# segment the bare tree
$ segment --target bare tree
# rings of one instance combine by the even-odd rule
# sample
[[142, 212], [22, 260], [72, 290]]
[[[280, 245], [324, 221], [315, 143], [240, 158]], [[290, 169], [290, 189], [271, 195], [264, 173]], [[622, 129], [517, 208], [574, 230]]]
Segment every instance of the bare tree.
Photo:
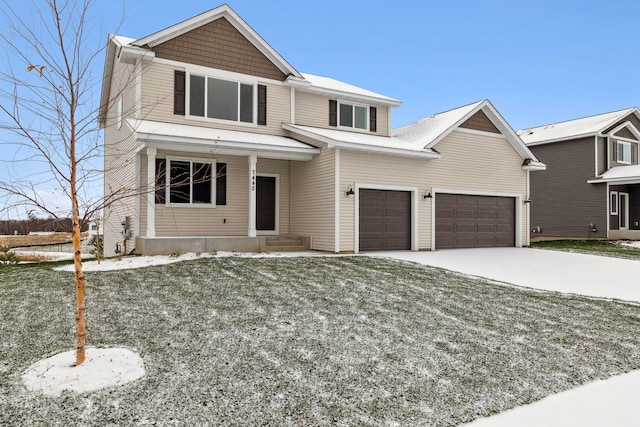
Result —
[[[3, 0], [3, 11], [6, 22], [0, 37], [7, 50], [7, 59], [1, 72], [2, 83], [0, 111], [4, 116], [0, 123], [4, 132], [2, 144], [12, 144], [14, 149], [13, 168], [0, 181], [0, 192], [8, 204], [4, 207], [21, 205], [53, 217], [71, 217], [74, 254], [76, 297], [76, 366], [84, 362], [87, 335], [85, 325], [85, 284], [81, 256], [81, 225], [118, 195], [91, 194], [91, 190], [100, 184], [102, 171], [97, 166], [101, 153], [97, 115], [99, 107], [95, 94], [99, 92], [101, 80], [97, 73], [96, 61], [103, 58], [106, 36], [90, 34], [96, 26], [90, 20], [89, 12], [92, 6], [92, 0], [43, 0], [28, 14], [21, 13], [14, 6]], [[55, 188], [55, 197], [48, 197], [44, 189]]]

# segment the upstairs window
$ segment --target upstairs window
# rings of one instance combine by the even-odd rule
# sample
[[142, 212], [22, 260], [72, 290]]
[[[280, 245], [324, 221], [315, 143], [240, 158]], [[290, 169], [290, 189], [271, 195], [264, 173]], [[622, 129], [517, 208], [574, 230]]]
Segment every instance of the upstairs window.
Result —
[[236, 122], [249, 123], [255, 123], [254, 114], [256, 95], [255, 85], [228, 80], [192, 74], [189, 77], [189, 115]]
[[340, 101], [338, 106], [339, 114], [339, 127], [345, 127], [366, 130], [368, 130], [369, 118], [369, 106], [345, 103]]
[[617, 141], [617, 162], [625, 164], [631, 164], [632, 160], [631, 157], [631, 143]]

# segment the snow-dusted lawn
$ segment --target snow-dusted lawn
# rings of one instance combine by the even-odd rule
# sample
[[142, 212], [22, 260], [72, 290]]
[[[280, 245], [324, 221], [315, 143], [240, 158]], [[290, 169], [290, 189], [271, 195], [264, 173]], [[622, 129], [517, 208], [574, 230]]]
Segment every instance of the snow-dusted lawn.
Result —
[[437, 269], [392, 260], [363, 257], [243, 258], [234, 256], [200, 259], [133, 270], [89, 272], [87, 295], [90, 345], [123, 347], [138, 351], [144, 361], [146, 377], [124, 386], [78, 395], [67, 392], [54, 398], [27, 391], [20, 379], [27, 367], [43, 357], [73, 348], [73, 281], [71, 273], [33, 267], [0, 269], [0, 425], [50, 424], [69, 425], [177, 424], [204, 425], [454, 425], [536, 400], [586, 382], [640, 368], [640, 306], [501, 286]]

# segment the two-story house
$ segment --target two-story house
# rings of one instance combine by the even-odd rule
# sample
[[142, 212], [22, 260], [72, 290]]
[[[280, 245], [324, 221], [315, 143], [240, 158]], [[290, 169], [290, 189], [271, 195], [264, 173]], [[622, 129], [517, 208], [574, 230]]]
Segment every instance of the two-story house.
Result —
[[272, 250], [286, 246], [288, 240], [302, 242], [308, 248], [335, 253], [390, 249], [423, 250], [452, 247], [528, 245], [529, 212], [527, 203], [530, 171], [544, 168], [488, 100], [428, 117], [412, 125], [391, 131], [391, 110], [402, 102], [334, 79], [299, 72], [252, 29], [227, 4], [140, 39], [110, 36], [105, 65], [100, 120], [104, 130], [105, 196], [113, 201], [104, 214], [106, 256], [119, 251], [153, 254], [224, 250]]
[[545, 173], [532, 175], [531, 186], [532, 203], [531, 210], [532, 239], [588, 238], [629, 239], [640, 239], [640, 168], [638, 164], [640, 132], [640, 111], [637, 107], [523, 130], [518, 134], [535, 155], [549, 167]]

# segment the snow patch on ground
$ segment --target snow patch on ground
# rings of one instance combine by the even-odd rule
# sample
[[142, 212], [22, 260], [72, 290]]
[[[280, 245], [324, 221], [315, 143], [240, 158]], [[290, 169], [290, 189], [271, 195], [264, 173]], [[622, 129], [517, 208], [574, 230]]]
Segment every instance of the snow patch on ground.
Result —
[[[99, 262], [94, 260], [88, 261], [83, 261], [83, 272], [96, 271], [108, 271], [141, 268], [192, 260], [201, 258], [224, 257], [259, 258], [282, 257], [319, 256], [331, 256], [331, 254], [306, 252], [271, 253], [235, 252], [228, 252], [220, 251], [215, 254], [203, 253], [188, 253], [177, 256], [158, 255], [156, 256], [128, 256], [120, 258], [110, 258]], [[73, 272], [75, 268], [73, 264], [69, 264], [55, 268], [56, 271], [66, 271]]]
[[136, 353], [130, 350], [122, 348], [86, 348], [86, 360], [79, 366], [75, 367], [75, 350], [61, 353], [39, 361], [30, 366], [22, 376], [23, 383], [28, 390], [34, 392], [39, 392], [51, 397], [60, 396], [64, 390], [79, 393], [91, 392], [110, 387], [123, 385], [141, 378], [146, 374], [142, 358]]
[[640, 249], [640, 241], [617, 241], [616, 244], [623, 246], [631, 247]]

